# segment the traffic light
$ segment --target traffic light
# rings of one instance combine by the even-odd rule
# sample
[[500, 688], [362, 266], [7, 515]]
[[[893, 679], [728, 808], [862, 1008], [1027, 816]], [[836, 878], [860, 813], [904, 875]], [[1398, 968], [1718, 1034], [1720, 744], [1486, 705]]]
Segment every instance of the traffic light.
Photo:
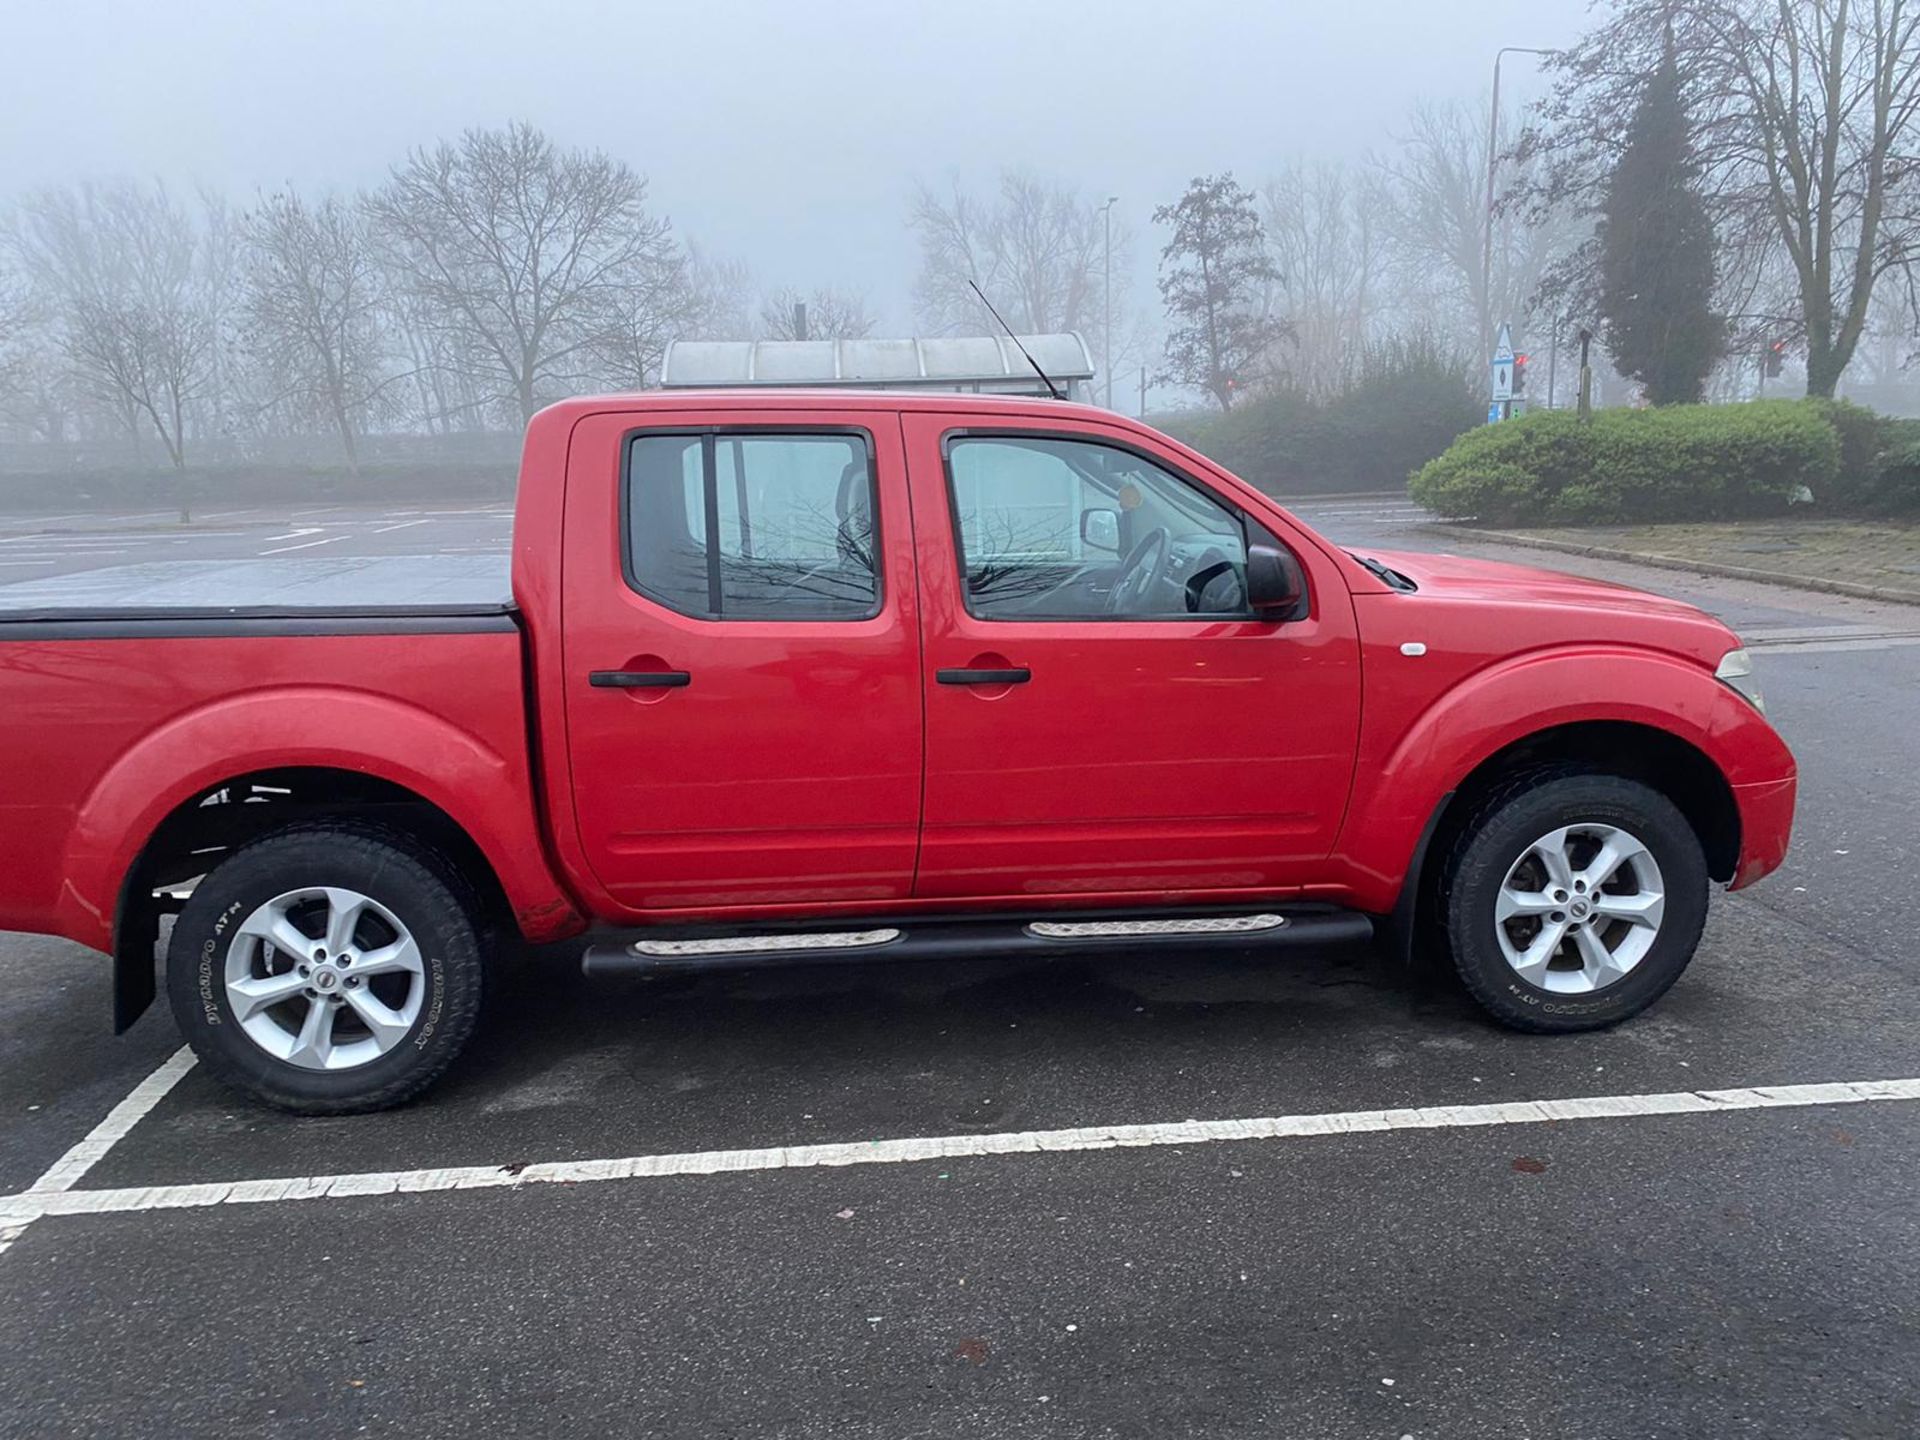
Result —
[[1765, 358], [1765, 375], [1769, 378], [1779, 377], [1782, 373], [1787, 343], [1786, 339], [1776, 339], [1770, 343]]
[[1513, 358], [1512, 394], [1516, 397], [1526, 394], [1526, 380], [1529, 355], [1524, 353], [1518, 353]]

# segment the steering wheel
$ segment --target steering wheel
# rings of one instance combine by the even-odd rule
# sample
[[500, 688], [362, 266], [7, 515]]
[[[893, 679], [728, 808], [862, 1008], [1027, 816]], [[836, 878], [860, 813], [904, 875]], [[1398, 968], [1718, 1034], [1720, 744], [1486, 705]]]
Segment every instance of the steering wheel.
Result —
[[1147, 599], [1164, 578], [1170, 547], [1170, 535], [1165, 527], [1157, 527], [1141, 538], [1128, 554], [1108, 595], [1106, 608], [1109, 614], [1131, 613], [1136, 605]]

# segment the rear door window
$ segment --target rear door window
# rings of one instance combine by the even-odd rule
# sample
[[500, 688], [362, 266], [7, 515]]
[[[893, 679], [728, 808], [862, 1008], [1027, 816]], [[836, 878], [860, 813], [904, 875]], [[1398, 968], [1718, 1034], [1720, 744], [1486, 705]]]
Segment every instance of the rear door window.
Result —
[[708, 432], [635, 435], [628, 443], [624, 486], [626, 569], [629, 584], [643, 595], [684, 614], [715, 620], [858, 620], [879, 614], [880, 582], [875, 543], [875, 480], [871, 443], [863, 433]]

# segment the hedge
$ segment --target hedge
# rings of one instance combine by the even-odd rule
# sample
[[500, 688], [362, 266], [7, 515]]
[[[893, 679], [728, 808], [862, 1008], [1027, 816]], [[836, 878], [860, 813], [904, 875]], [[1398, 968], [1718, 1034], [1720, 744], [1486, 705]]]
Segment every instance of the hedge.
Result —
[[1354, 385], [1323, 403], [1295, 390], [1283, 389], [1244, 399], [1230, 413], [1194, 412], [1155, 419], [1160, 427], [1266, 492], [1280, 496], [1399, 488], [1415, 468], [1438, 455], [1485, 416], [1483, 408], [1456, 367], [1409, 344], [1375, 362]]
[[1920, 420], [1893, 420], [1885, 423], [1880, 452], [1875, 457], [1871, 472], [1856, 498], [1859, 511], [1873, 515], [1920, 515]]
[[1844, 449], [1840, 432], [1820, 402], [1772, 400], [1739, 404], [1603, 410], [1584, 421], [1569, 412], [1541, 412], [1470, 431], [1413, 475], [1409, 491], [1416, 502], [1448, 518], [1475, 518], [1488, 523], [1590, 524], [1743, 518], [1783, 513], [1803, 489], [1816, 498], [1839, 493]]

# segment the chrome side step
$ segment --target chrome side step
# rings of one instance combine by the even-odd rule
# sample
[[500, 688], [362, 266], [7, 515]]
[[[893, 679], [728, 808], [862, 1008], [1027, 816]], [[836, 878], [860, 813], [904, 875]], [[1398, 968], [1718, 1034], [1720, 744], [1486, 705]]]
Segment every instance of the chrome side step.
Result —
[[812, 930], [799, 926], [728, 935], [695, 930], [636, 932], [606, 936], [585, 949], [581, 967], [589, 977], [634, 977], [875, 960], [969, 959], [1010, 956], [1076, 956], [1162, 945], [1176, 948], [1322, 946], [1364, 943], [1373, 936], [1373, 920], [1363, 913], [1304, 903], [1251, 914], [1076, 915], [1053, 918], [956, 916], [921, 917], [867, 930]]
[[1025, 927], [1026, 933], [1039, 939], [1059, 941], [1093, 941], [1164, 936], [1171, 937], [1251, 934], [1276, 930], [1289, 923], [1284, 915], [1271, 913], [1247, 915], [1133, 920], [1067, 922], [1035, 921]]
[[689, 959], [714, 956], [742, 956], [803, 951], [860, 950], [888, 944], [901, 938], [903, 932], [896, 927], [854, 932], [773, 933], [706, 939], [661, 940], [642, 938], [628, 947], [638, 955], [668, 959]]

